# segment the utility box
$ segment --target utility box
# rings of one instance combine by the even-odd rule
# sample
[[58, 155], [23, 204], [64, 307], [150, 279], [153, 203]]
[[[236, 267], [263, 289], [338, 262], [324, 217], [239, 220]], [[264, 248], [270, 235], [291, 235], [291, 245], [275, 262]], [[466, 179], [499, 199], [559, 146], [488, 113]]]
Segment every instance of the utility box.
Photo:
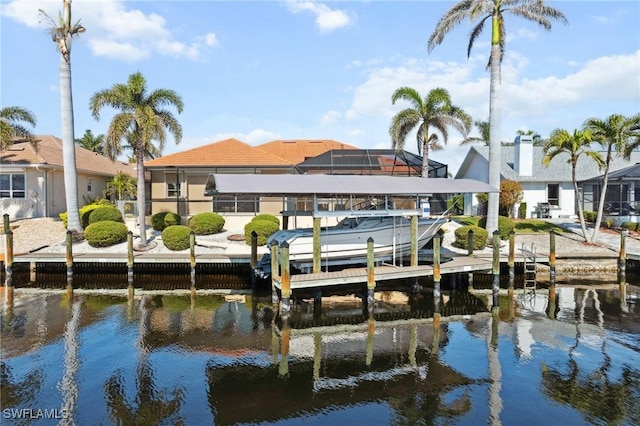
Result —
[[430, 202], [429, 198], [425, 198], [420, 200], [420, 204], [422, 212], [422, 217], [430, 217], [431, 215], [431, 211]]

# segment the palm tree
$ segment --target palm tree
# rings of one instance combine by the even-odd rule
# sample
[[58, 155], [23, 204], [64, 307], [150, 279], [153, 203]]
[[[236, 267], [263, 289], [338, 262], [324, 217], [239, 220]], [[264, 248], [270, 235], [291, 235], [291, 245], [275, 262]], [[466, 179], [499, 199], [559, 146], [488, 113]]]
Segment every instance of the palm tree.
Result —
[[[501, 123], [500, 112], [501, 107], [500, 98], [501, 64], [505, 46], [505, 22], [504, 17], [507, 13], [524, 18], [537, 23], [548, 30], [552, 29], [550, 19], [560, 20], [566, 23], [566, 18], [561, 12], [544, 4], [544, 0], [462, 0], [452, 6], [439, 21], [428, 42], [429, 53], [443, 41], [446, 34], [462, 21], [467, 18], [472, 21], [480, 20], [471, 32], [467, 52], [468, 58], [474, 43], [481, 33], [486, 22], [491, 22], [491, 51], [488, 66], [490, 70], [490, 93], [489, 106], [490, 128], [489, 170], [488, 183], [495, 188], [499, 188], [500, 180], [501, 147], [500, 134]], [[499, 193], [489, 193], [486, 228], [490, 233], [498, 228]]]
[[117, 200], [123, 200], [127, 197], [135, 195], [137, 187], [136, 179], [130, 176], [123, 171], [119, 171], [112, 179], [111, 181], [107, 182], [107, 188], [106, 190], [107, 194], [114, 194]]
[[594, 231], [590, 241], [594, 243], [601, 223], [608, 182], [609, 168], [614, 155], [621, 155], [629, 158], [631, 151], [637, 146], [640, 135], [640, 113], [628, 118], [619, 114], [612, 114], [607, 119], [603, 120], [596, 118], [590, 118], [585, 121], [584, 128], [592, 133], [593, 139], [601, 145], [607, 151], [605, 161], [602, 190], [601, 191]]
[[485, 146], [489, 146], [490, 136], [490, 125], [489, 121], [475, 121], [474, 124], [480, 132], [480, 137], [468, 137], [464, 139], [461, 143], [461, 145], [478, 142], [482, 142]]
[[[182, 135], [182, 127], [171, 112], [163, 108], [166, 105], [173, 105], [180, 114], [183, 109], [183, 102], [181, 98], [175, 91], [166, 89], [159, 89], [147, 94], [146, 79], [138, 72], [130, 75], [127, 84], [115, 84], [111, 88], [97, 92], [90, 98], [90, 108], [95, 119], [99, 119], [100, 110], [106, 105], [120, 111], [112, 119], [106, 137], [107, 153], [113, 158], [120, 154], [124, 148], [132, 150], [137, 166], [137, 203], [139, 216], [138, 221], [140, 228], [140, 245], [144, 248], [147, 244], [146, 235], [144, 161], [151, 154], [158, 154], [162, 152], [166, 137], [166, 130], [173, 134], [176, 144], [180, 142]], [[152, 143], [157, 140], [157, 147]], [[123, 148], [123, 140], [126, 144]]]
[[583, 212], [583, 204], [580, 199], [576, 175], [576, 171], [578, 159], [584, 155], [596, 162], [599, 168], [604, 167], [604, 161], [599, 153], [590, 149], [593, 141], [591, 132], [587, 130], [574, 130], [572, 134], [563, 129], [555, 129], [551, 134], [549, 139], [544, 146], [543, 151], [545, 155], [542, 161], [544, 166], [548, 166], [554, 158], [560, 155], [569, 155], [567, 162], [571, 165], [571, 173], [574, 190], [576, 204], [583, 236], [584, 240], [588, 241]]
[[393, 148], [403, 151], [407, 134], [417, 127], [417, 143], [418, 153], [423, 153], [422, 166], [422, 177], [428, 177], [428, 149], [441, 149], [439, 142], [439, 137], [437, 133], [429, 133], [430, 125], [440, 133], [445, 144], [448, 139], [448, 128], [453, 127], [466, 137], [471, 127], [471, 117], [460, 108], [452, 104], [450, 96], [446, 89], [438, 88], [430, 91], [424, 100], [415, 89], [405, 86], [396, 90], [392, 96], [392, 104], [401, 99], [409, 101], [413, 106], [402, 110], [393, 117], [389, 130]]
[[29, 110], [16, 106], [5, 107], [0, 109], [0, 151], [6, 150], [13, 143], [13, 139], [18, 138], [27, 139], [36, 149], [38, 140], [32, 135], [28, 128], [24, 127], [21, 122], [26, 123], [34, 127], [36, 126], [36, 118]]
[[71, 0], [63, 0], [63, 12], [59, 15], [57, 23], [43, 11], [39, 12], [50, 21], [51, 25], [49, 32], [61, 55], [59, 76], [61, 111], [64, 176], [66, 206], [68, 215], [67, 229], [79, 233], [82, 229], [79, 217], [79, 208], [74, 136], [74, 120], [72, 94], [70, 57], [73, 38], [78, 36], [86, 29], [78, 22], [72, 25], [71, 14]]
[[79, 146], [96, 153], [103, 155], [105, 155], [105, 151], [104, 140], [105, 138], [103, 134], [95, 136], [91, 130], [87, 129], [84, 134], [82, 138], [76, 138], [75, 143]]

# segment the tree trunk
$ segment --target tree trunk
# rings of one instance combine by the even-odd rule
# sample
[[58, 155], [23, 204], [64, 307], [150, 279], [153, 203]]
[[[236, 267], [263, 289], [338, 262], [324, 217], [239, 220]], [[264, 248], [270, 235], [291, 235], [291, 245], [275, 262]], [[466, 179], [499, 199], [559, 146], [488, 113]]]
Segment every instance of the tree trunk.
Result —
[[138, 219], [140, 238], [139, 245], [144, 248], [147, 244], [146, 227], [146, 206], [145, 189], [144, 166], [144, 151], [139, 147], [136, 151], [137, 177], [137, 195]]
[[428, 172], [429, 172], [428, 159], [428, 152], [429, 148], [428, 146], [428, 142], [424, 141], [423, 142], [423, 147], [422, 152], [423, 150], [422, 167], [421, 175], [424, 179], [429, 177]]
[[612, 146], [613, 145], [609, 144], [607, 152], [606, 164], [604, 174], [603, 184], [601, 192], [595, 226], [591, 239], [591, 243], [595, 243], [597, 235], [602, 219], [605, 197], [606, 199], [606, 193], [608, 181], [608, 177], [610, 164], [612, 157]]
[[576, 164], [574, 161], [572, 164], [572, 182], [573, 182], [576, 204], [578, 207], [578, 214], [584, 241], [588, 241], [586, 227], [584, 219], [583, 210], [583, 204], [580, 200], [578, 186], [576, 178]]
[[[495, 189], [500, 189], [501, 148], [500, 133], [501, 124], [500, 109], [500, 87], [501, 83], [500, 70], [500, 44], [493, 42], [491, 52], [490, 102], [489, 106], [490, 112], [490, 136], [488, 184]], [[489, 192], [488, 197], [486, 229], [490, 236], [498, 227], [499, 193]], [[494, 31], [498, 31], [496, 29], [494, 24]]]
[[[79, 211], [77, 173], [74, 138], [74, 120], [72, 95], [70, 59], [67, 61], [64, 54], [61, 54], [60, 65], [60, 74], [59, 79], [60, 85], [61, 127], [63, 155], [64, 177], [66, 207], [68, 215], [67, 229], [73, 231], [82, 232], [82, 227], [80, 222]], [[68, 43], [71, 42], [69, 38]]]

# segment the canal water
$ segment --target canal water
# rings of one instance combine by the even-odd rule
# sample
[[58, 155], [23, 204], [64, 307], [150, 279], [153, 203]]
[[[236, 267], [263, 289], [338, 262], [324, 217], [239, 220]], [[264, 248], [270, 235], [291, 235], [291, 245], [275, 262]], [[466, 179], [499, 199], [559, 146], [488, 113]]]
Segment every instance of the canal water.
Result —
[[551, 288], [551, 298], [547, 289], [509, 294], [503, 291], [498, 298], [499, 309], [495, 309], [490, 292], [443, 290], [437, 306], [441, 316], [435, 315], [432, 291], [377, 291], [374, 309], [363, 308], [361, 294], [348, 291], [323, 298], [321, 306], [311, 298], [294, 303], [289, 318], [277, 316], [269, 295], [229, 291], [137, 292], [132, 298], [125, 291], [80, 291], [15, 289], [12, 300], [3, 298], [1, 316], [1, 424], [152, 425], [230, 425], [234, 424], [323, 425], [471, 425], [488, 424], [519, 425], [640, 425], [640, 305], [637, 287], [603, 282], [586, 286], [577, 281]]

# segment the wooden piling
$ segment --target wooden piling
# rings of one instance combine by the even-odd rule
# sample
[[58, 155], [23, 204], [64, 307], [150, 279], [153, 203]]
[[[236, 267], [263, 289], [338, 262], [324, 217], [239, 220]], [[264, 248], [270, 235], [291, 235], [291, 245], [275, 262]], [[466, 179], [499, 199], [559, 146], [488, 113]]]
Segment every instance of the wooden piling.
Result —
[[290, 312], [290, 298], [291, 294], [290, 281], [289, 244], [285, 241], [280, 245], [281, 259], [281, 292], [282, 298], [280, 306], [280, 310], [281, 314], [286, 315]]
[[548, 293], [548, 316], [550, 319], [555, 320], [555, 312], [557, 304], [556, 303], [557, 296], [556, 295], [556, 288], [555, 283], [553, 283], [549, 286]]
[[474, 234], [473, 230], [470, 229], [468, 232], [468, 256], [472, 256], [474, 251]]
[[434, 284], [437, 283], [439, 289], [441, 278], [441, 249], [440, 251], [441, 245], [441, 236], [438, 231], [433, 238], [433, 276]]
[[278, 297], [277, 290], [275, 284], [276, 281], [279, 277], [279, 270], [278, 247], [278, 242], [273, 239], [270, 246], [271, 268], [271, 278], [272, 300], [272, 304], [275, 305], [278, 303]]
[[250, 261], [250, 265], [252, 270], [256, 268], [257, 262], [257, 247], [258, 235], [256, 231], [255, 230], [251, 232], [251, 246]]
[[509, 251], [508, 260], [509, 276], [509, 280], [508, 289], [514, 289], [515, 273], [515, 233], [512, 229], [509, 234]]
[[127, 265], [128, 275], [131, 276], [133, 275], [134, 256], [133, 245], [133, 235], [132, 231], [128, 231], [127, 236]]
[[66, 233], [66, 257], [67, 277], [68, 281], [73, 275], [73, 254], [72, 243], [73, 245], [72, 231], [68, 230]]
[[[623, 230], [621, 233], [620, 247], [619, 256], [619, 275], [626, 275], [626, 239], [628, 235], [628, 230]], [[626, 277], [625, 280], [626, 282]]]
[[12, 267], [14, 258], [13, 245], [13, 234], [11, 230], [5, 233], [5, 238], [6, 246], [5, 244], [6, 257], [4, 260], [5, 265], [6, 281], [6, 286], [11, 288], [12, 284]]
[[499, 292], [500, 280], [500, 234], [498, 230], [493, 231], [493, 252], [492, 267], [493, 281], [492, 286], [494, 302], [494, 306], [497, 305], [497, 297]]
[[418, 246], [417, 242], [418, 222], [418, 216], [414, 214], [411, 218], [411, 245], [410, 266], [418, 266]]
[[283, 377], [288, 376], [289, 372], [289, 368], [288, 361], [290, 346], [290, 326], [289, 321], [287, 316], [283, 317], [281, 333], [280, 342], [281, 343], [280, 350], [281, 357], [279, 367], [279, 375]]
[[550, 248], [549, 257], [550, 277], [550, 281], [553, 285], [555, 283], [556, 273], [556, 248], [555, 239], [556, 233], [552, 230], [550, 233]]
[[375, 300], [374, 295], [376, 283], [375, 282], [374, 252], [374, 241], [372, 237], [367, 238], [367, 307], [372, 310]]
[[3, 213], [3, 233], [6, 234], [10, 231], [10, 219], [9, 214], [5, 213], [4, 215]]
[[[195, 248], [196, 240], [195, 234], [192, 230], [189, 235], [190, 249], [190, 262], [191, 272], [193, 276], [195, 274], [196, 262]], [[252, 268], [254, 268], [256, 264], [253, 257], [254, 256], [253, 249], [253, 235], [256, 231], [252, 231], [252, 259], [251, 257], [252, 264]], [[256, 235], [256, 245], [257, 243], [257, 233]]]
[[313, 267], [312, 272], [317, 273], [321, 272], [321, 236], [320, 238], [321, 230], [321, 218], [317, 217], [313, 217]]

